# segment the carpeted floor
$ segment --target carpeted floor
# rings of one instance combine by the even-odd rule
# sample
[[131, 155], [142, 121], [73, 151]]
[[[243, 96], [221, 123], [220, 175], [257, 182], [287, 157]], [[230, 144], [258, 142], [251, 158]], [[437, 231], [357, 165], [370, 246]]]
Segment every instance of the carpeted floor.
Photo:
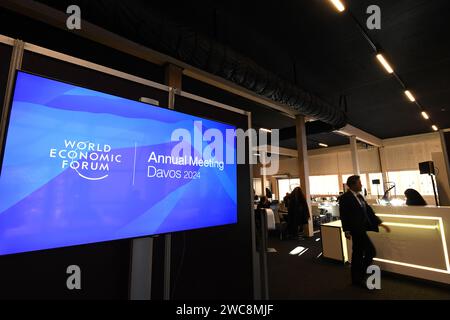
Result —
[[[381, 290], [368, 290], [355, 287], [350, 285], [350, 266], [339, 262], [321, 257], [317, 258], [321, 251], [321, 242], [315, 240], [321, 236], [318, 232], [314, 238], [281, 241], [275, 236], [269, 237], [269, 247], [275, 248], [277, 252], [268, 254], [269, 295], [271, 299], [353, 299], [375, 300], [416, 299], [431, 299], [435, 300], [450, 299], [450, 286], [443, 285], [382, 272], [381, 277]], [[302, 256], [288, 254], [298, 245], [309, 249]]]

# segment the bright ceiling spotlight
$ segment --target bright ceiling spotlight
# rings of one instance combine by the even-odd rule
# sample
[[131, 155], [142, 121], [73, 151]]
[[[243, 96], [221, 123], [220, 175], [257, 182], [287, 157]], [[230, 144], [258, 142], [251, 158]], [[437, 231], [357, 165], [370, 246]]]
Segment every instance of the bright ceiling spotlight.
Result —
[[436, 125], [432, 125], [432, 129], [435, 131], [438, 131], [438, 127]]
[[428, 120], [429, 118], [428, 114], [424, 111], [422, 111], [421, 114], [424, 119]]
[[270, 133], [272, 133], [272, 130], [264, 128], [260, 128], [259, 130]]

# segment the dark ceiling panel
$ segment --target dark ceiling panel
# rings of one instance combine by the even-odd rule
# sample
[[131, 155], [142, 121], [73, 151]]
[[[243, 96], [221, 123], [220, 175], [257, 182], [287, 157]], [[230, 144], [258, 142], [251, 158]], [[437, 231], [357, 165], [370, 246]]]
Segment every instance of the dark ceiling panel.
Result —
[[[308, 150], [323, 148], [317, 144], [322, 143], [326, 144], [330, 147], [344, 145], [348, 145], [350, 140], [346, 137], [335, 133], [323, 133], [319, 134], [309, 135], [307, 139], [307, 146]], [[297, 149], [296, 140], [295, 138], [293, 139], [289, 139], [280, 141], [280, 147], [292, 149]]]
[[[348, 14], [339, 14], [327, 0], [300, 1], [296, 0], [270, 2], [229, 0], [182, 2], [175, 4], [164, 0], [144, 1], [137, 0], [132, 3], [140, 11], [158, 12], [181, 24], [196, 30], [228, 46], [251, 59], [264, 68], [316, 94], [336, 106], [341, 95], [347, 95], [349, 123], [381, 138], [385, 138], [430, 132], [432, 123], [421, 118], [419, 108], [406, 100], [398, 83], [384, 71], [375, 59], [372, 49]], [[381, 9], [381, 30], [367, 31], [371, 38], [384, 49], [386, 56], [402, 79], [440, 128], [450, 127], [450, 34], [450, 21], [447, 14], [450, 10], [450, 0], [346, 0], [345, 2], [356, 19], [365, 27], [368, 16], [366, 10], [369, 5], [378, 5]], [[282, 127], [286, 125], [265, 108], [251, 110], [256, 113], [254, 121], [257, 126]], [[46, 3], [60, 4], [60, 1], [41, 0]]]
[[244, 110], [252, 112], [252, 127], [257, 128], [278, 129], [288, 127], [295, 126], [295, 119], [289, 117], [277, 111], [272, 110], [265, 106], [225, 91], [216, 87], [207, 84], [186, 76], [183, 79], [183, 90], [212, 100], [238, 108]]
[[[430, 132], [431, 123], [421, 118], [419, 108], [405, 99], [402, 89], [396, 81], [386, 74], [375, 59], [373, 51], [349, 16], [337, 13], [329, 2], [323, 0], [271, 2], [262, 4], [254, 1], [236, 1], [230, 0], [194, 4], [190, 2], [176, 10], [166, 2], [153, 4], [170, 15], [175, 15], [184, 22], [214, 37], [254, 60], [262, 66], [297, 84], [301, 87], [316, 93], [332, 103], [337, 104], [342, 93], [348, 96], [349, 123], [382, 138]], [[449, 12], [450, 4], [449, 0], [354, 0], [346, 3], [358, 21], [364, 26], [368, 17], [366, 10], [369, 5], [378, 5], [381, 9], [381, 30], [367, 31], [376, 43], [381, 45], [395, 69], [439, 127], [450, 127], [450, 41], [450, 22], [445, 12]], [[193, 16], [183, 15], [181, 11], [195, 8]]]

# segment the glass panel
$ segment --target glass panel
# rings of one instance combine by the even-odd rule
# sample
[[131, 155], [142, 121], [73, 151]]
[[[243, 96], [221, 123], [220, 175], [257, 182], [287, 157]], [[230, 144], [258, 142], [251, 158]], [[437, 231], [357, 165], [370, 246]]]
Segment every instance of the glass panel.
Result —
[[261, 196], [262, 194], [262, 184], [261, 186], [262, 181], [261, 178], [254, 178], [253, 181], [253, 187], [255, 194], [256, 195]]
[[311, 195], [339, 195], [339, 186], [338, 175], [324, 175], [322, 176], [310, 176], [310, 189]]
[[300, 186], [300, 180], [297, 178], [294, 179], [278, 179], [278, 198], [281, 202], [282, 201], [286, 194], [292, 192], [292, 190], [296, 187]]
[[394, 182], [396, 187], [394, 188], [395, 192], [390, 194], [393, 194], [403, 196], [406, 189], [411, 188], [417, 190], [420, 194], [425, 195], [433, 195], [433, 189], [431, 179], [429, 175], [421, 175], [417, 169], [412, 171], [402, 171], [388, 172], [388, 176], [389, 182]]
[[[384, 188], [383, 187], [384, 183], [382, 173], [369, 173], [369, 180], [371, 188], [371, 195], [383, 196], [384, 192]], [[376, 179], [378, 179], [380, 183], [379, 185], [373, 184], [372, 181]]]

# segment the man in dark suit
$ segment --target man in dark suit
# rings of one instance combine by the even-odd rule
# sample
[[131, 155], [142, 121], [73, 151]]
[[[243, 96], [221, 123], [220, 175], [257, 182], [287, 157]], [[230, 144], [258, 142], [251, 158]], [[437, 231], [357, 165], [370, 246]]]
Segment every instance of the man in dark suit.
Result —
[[383, 225], [381, 220], [375, 214], [372, 208], [368, 205], [363, 196], [359, 193], [362, 189], [361, 181], [359, 176], [353, 175], [348, 178], [347, 183], [349, 190], [340, 197], [339, 204], [340, 217], [342, 222], [342, 226], [345, 233], [345, 237], [350, 240], [351, 239], [353, 244], [352, 251], [351, 276], [353, 285], [367, 287], [364, 281], [367, 269], [372, 263], [373, 258], [376, 256], [376, 250], [366, 232], [369, 231], [379, 232], [378, 226], [382, 226], [387, 232], [390, 232], [389, 226]]

